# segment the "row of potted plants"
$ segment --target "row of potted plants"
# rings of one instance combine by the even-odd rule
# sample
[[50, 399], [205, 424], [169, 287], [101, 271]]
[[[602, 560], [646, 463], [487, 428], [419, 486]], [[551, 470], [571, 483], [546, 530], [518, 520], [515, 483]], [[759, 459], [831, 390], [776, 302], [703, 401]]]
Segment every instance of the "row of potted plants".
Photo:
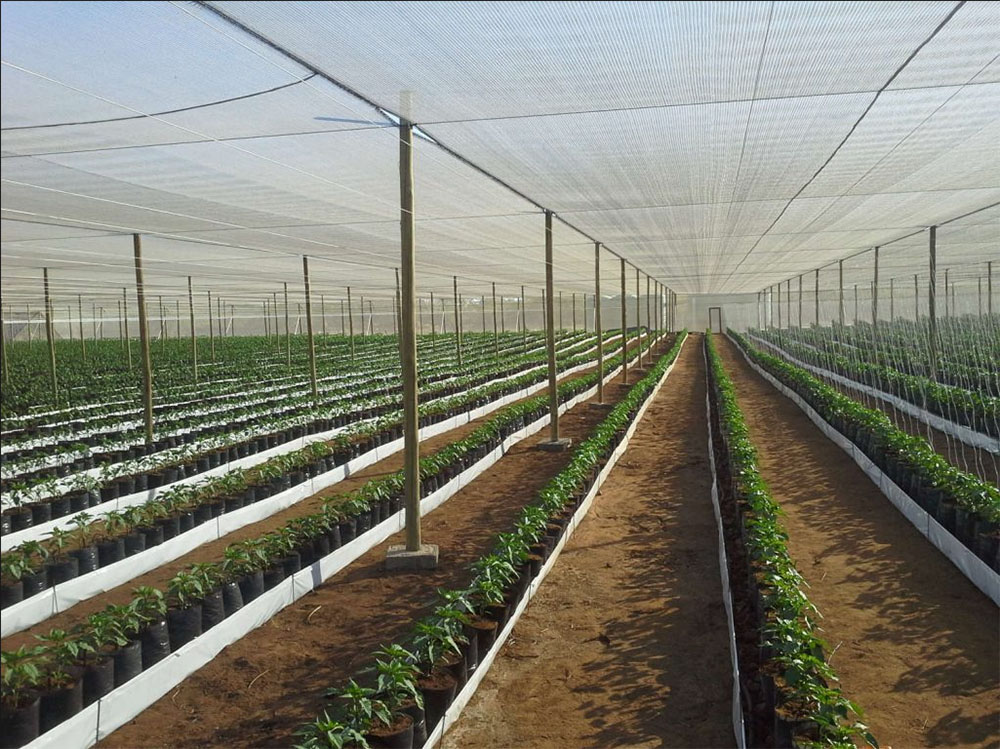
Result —
[[797, 342], [784, 331], [757, 331], [756, 335], [801, 360], [831, 371], [874, 388], [894, 395], [949, 420], [992, 436], [1000, 436], [1000, 398], [979, 391], [953, 385], [941, 384], [925, 376], [909, 374], [887, 365], [863, 361], [861, 352], [853, 351], [851, 356], [817, 349]]
[[805, 584], [788, 551], [785, 532], [779, 520], [781, 511], [759, 471], [757, 455], [731, 383], [714, 345], [710, 332], [705, 339], [708, 368], [711, 432], [731, 587], [747, 745], [785, 747], [840, 747], [850, 749], [863, 742], [877, 748], [877, 742], [861, 720], [861, 710], [834, 685], [838, 678], [824, 656], [825, 643], [818, 636], [815, 623], [819, 613], [803, 591]]
[[[283, 528], [228, 546], [221, 561], [196, 564], [174, 577], [164, 592], [152, 587], [137, 588], [131, 604], [106, 610], [124, 636], [107, 638], [116, 629], [105, 627], [103, 639], [94, 633], [92, 616], [65, 636], [47, 635], [48, 640], [37, 647], [3, 653], [3, 735], [17, 747], [73, 715], [86, 705], [83, 693], [90, 651], [62, 645], [62, 641], [92, 643], [105, 657], [100, 666], [110, 677], [100, 681], [100, 688], [89, 692], [94, 701], [160, 660], [269, 589], [399, 511], [402, 501], [403, 473], [371, 480], [355, 491], [325, 498], [320, 512], [292, 519]], [[421, 460], [422, 495], [431, 492], [486, 455], [512, 433], [547, 413], [548, 397], [538, 396], [506, 407], [468, 436]], [[559, 397], [565, 400], [595, 384], [596, 372], [558, 385]], [[609, 369], [619, 365], [622, 353], [608, 360]]]
[[[398, 414], [354, 427], [329, 441], [314, 443], [302, 449], [278, 456], [252, 468], [234, 470], [201, 483], [175, 486], [153, 500], [92, 520], [85, 512], [74, 519], [72, 531], [55, 529], [48, 540], [25, 542], [0, 556], [0, 608], [41, 593], [48, 588], [113, 563], [157, 545], [224, 513], [234, 511], [324, 473], [377, 446], [401, 437], [402, 425]], [[421, 424], [426, 425], [448, 417], [460, 410], [484, 404], [506, 393], [516, 392], [539, 379], [543, 373], [528, 373], [507, 382], [495, 382], [467, 393], [421, 407]], [[450, 461], [455, 448], [446, 448], [442, 453]]]
[[961, 470], [937, 453], [925, 439], [902, 431], [880, 410], [869, 408], [840, 392], [801, 368], [753, 347], [743, 336], [730, 330], [729, 335], [758, 364], [801, 397], [825, 420], [862, 450], [889, 478], [970, 550], [996, 571], [1000, 571], [1000, 490], [974, 475]]
[[398, 747], [421, 746], [484, 657], [498, 642], [497, 638], [568, 527], [570, 521], [594, 485], [602, 468], [621, 441], [649, 393], [676, 357], [686, 333], [680, 333], [670, 351], [658, 359], [586, 439], [574, 448], [569, 464], [543, 488], [519, 514], [510, 531], [499, 534], [491, 551], [472, 564], [470, 585], [460, 590], [440, 590], [433, 613], [416, 622], [406, 641], [381, 647], [375, 654], [375, 663], [345, 685], [328, 690], [331, 706], [297, 732], [299, 749]]
[[[372, 408], [387, 408], [399, 399], [400, 384], [390, 385], [374, 362], [354, 379], [321, 386], [318, 400], [312, 397], [307, 384], [257, 400], [245, 393], [237, 403], [214, 409], [200, 405], [194, 409], [182, 409], [175, 415], [157, 419], [151, 451], [156, 452], [183, 442], [187, 443], [234, 431], [257, 424], [265, 413], [269, 419], [292, 418], [325, 410], [341, 411], [345, 399], [357, 401], [362, 393], [368, 393]], [[33, 447], [25, 454], [6, 450], [2, 459], [4, 489], [15, 480], [20, 482], [68, 475], [73, 472], [150, 454], [150, 450], [144, 443], [141, 422], [127, 428], [116, 422], [109, 426], [109, 432], [80, 437], [71, 445], [59, 443]], [[498, 363], [491, 349], [470, 352], [458, 377], [453, 362], [425, 365], [422, 380], [427, 386], [443, 395], [461, 389], [466, 383], [484, 379], [497, 371]], [[542, 353], [536, 353], [504, 359], [504, 368], [511, 366], [523, 368], [530, 362], [542, 362]], [[573, 347], [573, 354], [587, 347], [585, 343]], [[561, 345], [559, 355], [567, 356]]]
[[[272, 447], [289, 440], [397, 411], [400, 399], [380, 396], [373, 400], [363, 398], [332, 413], [325, 408], [306, 407], [305, 416], [290, 418], [257, 416], [251, 428], [176, 446], [154, 444], [152, 454], [105, 466], [98, 477], [82, 474], [68, 481], [68, 489], [60, 491], [61, 484], [55, 479], [41, 481], [30, 487], [18, 488], [7, 494], [14, 506], [4, 511], [0, 533], [17, 531], [118, 497], [171, 483], [175, 474], [184, 478]], [[501, 372], [486, 367], [477, 377], [444, 383], [424, 395], [422, 411], [428, 424], [437, 416], [466, 398], [466, 394], [454, 395], [463, 387], [475, 387], [478, 382], [491, 382], [492, 390], [485, 390], [479, 394], [481, 398], [507, 387], [504, 381], [494, 381], [501, 377], [511, 378], [514, 372], [534, 367], [538, 362], [528, 357], [525, 361], [505, 362]], [[563, 368], [591, 361], [593, 355], [585, 352], [590, 346], [586, 343], [572, 347], [559, 361]], [[529, 374], [536, 381], [544, 377], [540, 370]]]

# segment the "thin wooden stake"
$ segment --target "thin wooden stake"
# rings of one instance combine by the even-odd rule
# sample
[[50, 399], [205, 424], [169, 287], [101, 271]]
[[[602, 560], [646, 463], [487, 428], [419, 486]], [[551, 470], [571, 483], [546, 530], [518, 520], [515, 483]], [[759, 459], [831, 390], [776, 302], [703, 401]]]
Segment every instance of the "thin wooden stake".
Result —
[[601, 246], [599, 242], [595, 242], [594, 250], [595, 266], [595, 306], [595, 331], [596, 335], [598, 403], [604, 404], [604, 367], [603, 336], [601, 314], [601, 297], [600, 282], [601, 278], [600, 267], [600, 250]]
[[56, 365], [56, 355], [54, 343], [54, 339], [52, 319], [52, 307], [49, 287], [48, 270], [46, 266], [43, 270], [44, 301], [45, 309], [45, 327], [49, 353], [49, 364], [52, 389], [55, 402], [58, 402], [58, 383]]
[[314, 406], [318, 406], [318, 392], [316, 376], [316, 363], [311, 306], [310, 286], [308, 264], [308, 258], [303, 255], [303, 271], [306, 317], [308, 340], [308, 350], [309, 358], [311, 390]]
[[193, 296], [193, 288], [192, 277], [188, 275], [188, 293], [189, 309], [190, 331], [191, 344], [192, 368], [194, 383], [198, 384], [198, 355], [195, 316]]
[[627, 342], [628, 344], [627, 327], [626, 288], [625, 261], [622, 257], [620, 260], [620, 308], [621, 318], [622, 356], [622, 380], [623, 384], [628, 385], [628, 379]]
[[153, 445], [153, 392], [152, 369], [148, 330], [148, 324], [144, 293], [144, 285], [141, 252], [141, 237], [137, 234], [133, 234], [133, 240], [136, 286], [138, 304], [139, 326], [143, 382], [143, 390], [145, 441], [146, 446]]

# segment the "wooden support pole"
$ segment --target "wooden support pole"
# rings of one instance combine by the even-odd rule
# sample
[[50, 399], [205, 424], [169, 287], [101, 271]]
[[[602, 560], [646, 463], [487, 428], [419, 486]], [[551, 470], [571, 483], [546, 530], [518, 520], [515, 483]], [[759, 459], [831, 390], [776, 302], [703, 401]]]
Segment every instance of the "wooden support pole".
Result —
[[436, 323], [434, 309], [434, 295], [433, 291], [430, 291], [430, 297], [429, 301], [430, 309], [431, 335], [432, 351], [436, 351]]
[[854, 283], [854, 325], [857, 326], [859, 322], [859, 306], [858, 289], [858, 285]]
[[318, 406], [318, 392], [316, 376], [316, 365], [314, 333], [311, 305], [311, 298], [308, 260], [307, 256], [303, 256], [303, 275], [306, 316], [311, 391], [314, 406]]
[[198, 384], [198, 359], [196, 329], [193, 295], [193, 290], [192, 277], [188, 276], [188, 290], [189, 310], [190, 330], [192, 363], [192, 368], [194, 383]]
[[492, 282], [492, 301], [493, 323], [494, 353], [497, 358], [499, 355], [499, 341], [498, 330], [497, 311], [496, 288], [495, 282]]
[[595, 266], [595, 326], [597, 361], [597, 374], [598, 404], [604, 404], [604, 371], [603, 338], [601, 314], [601, 294], [600, 283], [601, 279], [600, 262], [600, 252], [601, 246], [599, 242], [595, 242], [594, 250]]
[[[575, 334], [577, 331], [577, 326], [576, 303], [576, 292], [573, 292], [572, 297], [572, 329]], [[585, 304], [585, 298], [584, 300], [584, 306]]]
[[781, 295], [781, 285], [780, 281], [777, 285], [777, 327], [780, 331], [782, 327]]
[[283, 282], [284, 306], [285, 328], [286, 350], [286, 366], [290, 368], [291, 366], [291, 336], [289, 322], [289, 306], [287, 282]]
[[992, 316], [993, 312], [993, 294], [992, 271], [993, 262], [988, 260], [987, 265], [987, 315]]
[[792, 326], [791, 303], [791, 281], [789, 278], [786, 282], [786, 327], [790, 330]]
[[278, 316], [278, 311], [277, 292], [272, 292], [272, 301], [270, 307], [273, 315], [271, 329], [273, 330], [275, 347], [280, 351], [280, 340]]
[[270, 330], [270, 319], [269, 300], [265, 298], [262, 304], [263, 306], [263, 315], [265, 338], [267, 342], [270, 342], [271, 335]]
[[4, 382], [9, 381], [9, 359], [7, 350], [6, 331], [6, 326], [3, 314], [3, 308], [0, 304], [0, 358], [2, 358], [2, 369]]
[[915, 321], [919, 321], [919, 289], [918, 274], [914, 274], [914, 285], [915, 299], [914, 303]]
[[978, 316], [981, 318], [983, 315], [983, 305], [982, 282], [982, 278], [981, 276], [977, 278], [978, 284]]
[[418, 416], [418, 371], [414, 314], [415, 300], [415, 260], [412, 159], [412, 125], [400, 124], [401, 247], [401, 266], [402, 334], [400, 338], [400, 355], [402, 370], [404, 418], [404, 495], [406, 538], [406, 551], [420, 552], [422, 544], [420, 518], [419, 427]]
[[220, 342], [224, 335], [223, 320], [223, 311], [221, 297], [217, 296], [216, 301], [217, 312], [216, 319], [216, 323], [218, 327], [218, 331], [217, 335], [220, 340]]
[[453, 285], [454, 313], [456, 340], [456, 354], [458, 366], [461, 367], [463, 362], [462, 355], [462, 339], [460, 315], [459, 297], [457, 283], [457, 276], [453, 276]]
[[130, 371], [133, 369], [130, 334], [128, 316], [127, 289], [123, 288], [122, 314], [124, 331], [124, 340], [126, 348], [128, 366]]
[[182, 335], [181, 330], [180, 305], [179, 299], [175, 299], [175, 308], [176, 330], [176, 337], [179, 341]]
[[936, 307], [937, 264], [936, 251], [936, 226], [930, 226], [929, 231], [929, 295], [928, 300], [930, 372], [932, 380], [936, 379], [937, 369], [937, 353], [938, 349]]
[[327, 318], [325, 310], [325, 294], [321, 294], [321, 324], [323, 348], [327, 348]]
[[215, 340], [211, 291], [207, 290], [208, 304], [208, 324], [210, 339], [210, 347], [211, 359], [213, 363], [216, 361]]
[[798, 277], [798, 328], [802, 329], [803, 323], [803, 277], [801, 273]]
[[80, 336], [82, 351], [82, 358], [84, 363], [86, 363], [87, 359], [86, 341], [84, 331], [84, 325], [82, 315], [82, 295], [78, 295], [78, 316]]
[[641, 368], [643, 361], [642, 357], [641, 338], [640, 294], [640, 271], [636, 266], [635, 271], [636, 292], [635, 309], [636, 332], [637, 342], [639, 349], [637, 359], [637, 366]]
[[646, 278], [646, 328], [650, 338], [650, 345], [647, 350], [647, 363], [652, 366], [652, 339], [651, 310], [650, 300], [651, 288], [651, 280], [647, 273]]
[[563, 292], [560, 290], [558, 294], [559, 304], [558, 318], [558, 322], [559, 338], [561, 339], [564, 328], [563, 319]]
[[56, 364], [56, 355], [54, 341], [54, 335], [52, 317], [52, 305], [50, 295], [48, 272], [47, 266], [43, 271], [45, 327], [49, 353], [49, 365], [52, 390], [55, 402], [58, 402], [58, 382]]
[[164, 317], [164, 310], [162, 298], [162, 294], [158, 296], [159, 318], [159, 334], [158, 332], [161, 348], [161, 353], [163, 350], [165, 345], [166, 331], [166, 327]]
[[370, 335], [374, 335], [374, 321], [373, 302], [369, 297], [369, 331]]
[[547, 210], [544, 216], [545, 244], [546, 302], [545, 312], [547, 327], [546, 336], [549, 407], [550, 420], [549, 427], [549, 442], [553, 445], [559, 444], [559, 423], [556, 358], [555, 351], [553, 261], [553, 253], [552, 212]]
[[889, 293], [890, 315], [890, 323], [894, 322], [894, 278], [890, 278], [889, 283]]
[[340, 312], [341, 324], [341, 335], [343, 338], [346, 334], [345, 325], [346, 325], [345, 312], [345, 303], [342, 298], [340, 301], [341, 314]]
[[946, 268], [944, 272], [944, 302], [945, 300], [944, 309], [944, 317], [946, 318], [951, 315], [951, 310], [949, 304], [949, 269]]
[[487, 321], [486, 320], [486, 315], [485, 296], [481, 296], [480, 301], [481, 311], [482, 333], [485, 334]]
[[145, 441], [146, 446], [153, 445], [153, 392], [152, 371], [147, 314], [145, 298], [141, 250], [141, 237], [137, 234], [133, 234], [133, 243], [140, 339], [143, 382], [143, 390]]
[[814, 303], [815, 307], [814, 312], [814, 322], [817, 327], [820, 323], [820, 308], [819, 285], [819, 271], [818, 267], [815, 271], [814, 290]]
[[363, 343], [366, 337], [367, 324], [365, 318], [365, 298], [361, 294], [360, 299], [361, 327], [360, 336]]
[[844, 326], [845, 320], [844, 292], [843, 277], [843, 260], [838, 260], [839, 306], [839, 312], [838, 317], [840, 326]]
[[622, 257], [620, 260], [620, 303], [621, 325], [622, 351], [622, 383], [628, 385], [628, 371], [627, 348], [628, 339], [627, 334], [626, 282], [625, 269], [625, 261]]
[[873, 291], [872, 296], [872, 321], [873, 327], [877, 327], [878, 321], [878, 296], [879, 274], [879, 248], [877, 245], [874, 249]]
[[520, 309], [520, 319], [522, 331], [522, 348], [525, 352], [527, 348], [527, 332], [526, 311], [525, 302], [524, 285], [521, 286]]
[[92, 302], [92, 336], [95, 341], [98, 337], [97, 318], [97, 307], [96, 302]]
[[501, 294], [500, 301], [500, 318], [501, 334], [506, 332], [505, 320], [504, 298]]

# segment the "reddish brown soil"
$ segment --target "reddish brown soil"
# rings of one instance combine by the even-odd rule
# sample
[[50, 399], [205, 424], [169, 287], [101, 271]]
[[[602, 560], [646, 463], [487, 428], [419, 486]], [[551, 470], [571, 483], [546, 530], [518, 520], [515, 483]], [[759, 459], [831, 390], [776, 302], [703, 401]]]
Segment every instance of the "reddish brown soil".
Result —
[[441, 747], [539, 748], [592, 747], [718, 747], [734, 745], [730, 708], [732, 676], [718, 561], [716, 524], [711, 504], [705, 411], [705, 374], [699, 336], [686, 343], [677, 365], [638, 426], [630, 446], [609, 477], [591, 511], [569, 542], [459, 721], [443, 740]]
[[846, 695], [861, 706], [874, 733], [883, 746], [998, 746], [1000, 735], [1000, 659], [996, 607], [907, 522], [845, 453], [828, 440], [794, 403], [753, 372], [733, 344], [719, 335], [716, 340], [758, 450], [762, 474], [786, 514], [782, 521], [788, 533], [790, 554], [809, 585], [808, 596], [823, 615], [821, 624], [831, 661]]
[[[94, 612], [104, 609], [109, 604], [124, 604], [132, 599], [134, 589], [142, 584], [164, 589], [171, 578], [190, 564], [221, 560], [227, 546], [245, 539], [254, 538], [285, 525], [289, 520], [318, 511], [321, 507], [323, 498], [347, 492], [360, 487], [371, 479], [401, 470], [403, 466], [403, 452], [399, 451], [302, 501], [257, 523], [253, 523], [206, 544], [158, 568], [131, 580], [103, 594], [79, 603], [70, 609], [47, 619], [21, 632], [9, 636], [2, 640], [2, 650], [8, 650], [35, 643], [34, 635], [46, 633], [54, 628], [67, 630]], [[421, 454], [428, 455], [464, 437], [496, 415], [496, 411], [479, 419], [421, 442]], [[560, 379], [560, 382], [571, 381], [585, 375], [594, 368], [590, 368]]]
[[[316, 716], [324, 707], [323, 695], [329, 686], [340, 685], [371, 661], [371, 653], [380, 645], [399, 640], [410, 631], [414, 622], [435, 604], [435, 590], [468, 584], [470, 564], [490, 548], [496, 533], [509, 527], [519, 510], [569, 461], [569, 453], [549, 453], [534, 447], [545, 435], [538, 435], [518, 444], [500, 461], [423, 520], [424, 541], [440, 545], [439, 567], [431, 572], [384, 572], [384, 561], [388, 545], [403, 541], [400, 533], [361, 557], [339, 574], [219, 654], [216, 658], [101, 744], [119, 747], [158, 746], [183, 747], [288, 746], [297, 727]], [[590, 433], [604, 414], [581, 404], [560, 418], [561, 434], [577, 440]], [[605, 388], [606, 400], [614, 403], [626, 389], [616, 383]]]

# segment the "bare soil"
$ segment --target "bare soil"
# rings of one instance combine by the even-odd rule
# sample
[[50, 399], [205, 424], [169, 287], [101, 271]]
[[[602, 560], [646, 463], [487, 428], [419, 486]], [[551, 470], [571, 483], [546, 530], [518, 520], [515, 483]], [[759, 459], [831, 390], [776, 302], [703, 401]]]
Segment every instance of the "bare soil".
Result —
[[807, 594], [822, 614], [821, 625], [831, 661], [846, 695], [863, 707], [865, 717], [882, 746], [905, 747], [930, 746], [1000, 747], [1000, 654], [997, 608], [906, 521], [853, 461], [818, 430], [805, 414], [750, 368], [734, 345], [722, 336], [715, 337], [759, 454], [761, 472], [783, 510], [791, 555], [809, 586]]
[[456, 726], [444, 737], [442, 748], [468, 747], [561, 749], [565, 747], [726, 747], [734, 745], [730, 707], [732, 677], [717, 552], [717, 528], [711, 504], [705, 409], [705, 370], [699, 335], [686, 343], [675, 369], [644, 415], [625, 454], [611, 473], [591, 511], [568, 543]]
[[[286, 747], [292, 744], [294, 730], [323, 711], [325, 689], [344, 683], [372, 661], [371, 653], [381, 645], [400, 640], [409, 633], [415, 620], [428, 613], [436, 602], [436, 590], [468, 584], [471, 574], [468, 566], [489, 549], [497, 532], [507, 529], [519, 511], [547, 481], [567, 464], [570, 453], [546, 453], [535, 446], [547, 437], [543, 433], [517, 444], [501, 460], [422, 521], [424, 541], [440, 546], [439, 566], [432, 572], [385, 572], [384, 562], [388, 545], [402, 542], [402, 534], [395, 535], [260, 627], [221, 652], [217, 657], [100, 744], [109, 747]], [[592, 431], [605, 414], [582, 403], [560, 418], [561, 435], [580, 440]], [[626, 391], [619, 381], [605, 388], [605, 401], [616, 402]]]

